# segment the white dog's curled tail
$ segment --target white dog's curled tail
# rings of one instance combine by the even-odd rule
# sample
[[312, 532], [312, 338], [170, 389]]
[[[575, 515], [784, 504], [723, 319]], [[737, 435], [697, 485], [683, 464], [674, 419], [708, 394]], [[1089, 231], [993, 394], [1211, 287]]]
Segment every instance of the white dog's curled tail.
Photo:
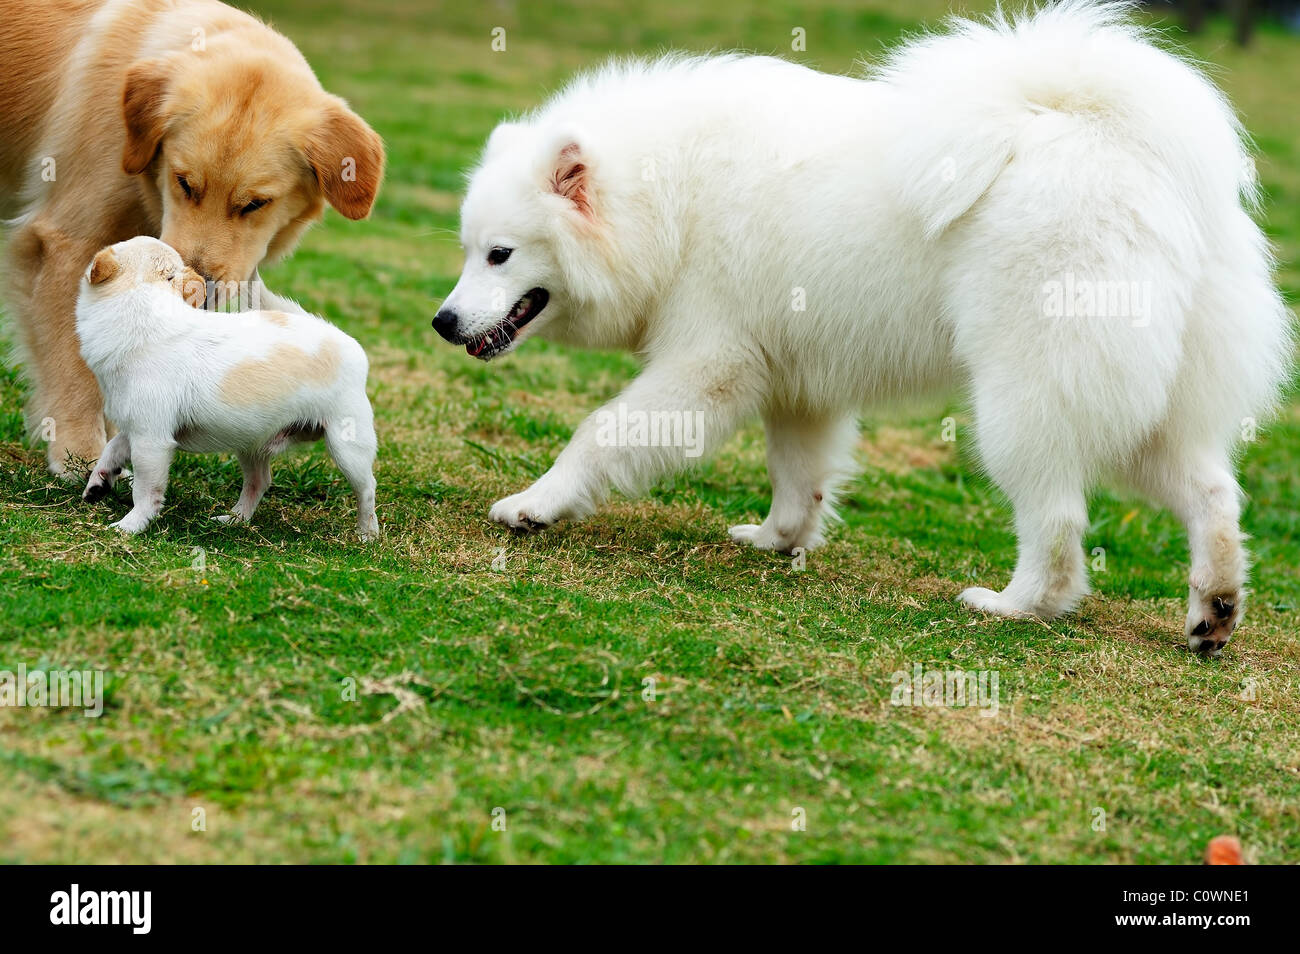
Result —
[[1016, 156], [1019, 141], [1039, 117], [1070, 118], [1109, 145], [1122, 143], [1166, 174], [1192, 207], [1224, 212], [1256, 198], [1257, 182], [1242, 128], [1228, 100], [1198, 68], [1153, 44], [1149, 32], [1132, 22], [1132, 4], [1090, 0], [1065, 0], [1024, 14], [1008, 15], [1000, 9], [984, 21], [953, 18], [943, 32], [916, 37], [869, 72], [893, 91], [896, 109], [927, 120], [910, 126], [911, 134], [893, 150], [901, 200], [918, 214], [926, 237], [936, 237], [969, 210]]

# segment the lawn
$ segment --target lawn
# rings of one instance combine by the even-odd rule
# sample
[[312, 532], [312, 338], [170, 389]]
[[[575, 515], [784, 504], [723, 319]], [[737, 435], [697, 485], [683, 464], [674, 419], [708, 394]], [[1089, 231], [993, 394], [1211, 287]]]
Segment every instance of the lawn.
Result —
[[[1090, 509], [1094, 594], [1072, 618], [1052, 623], [985, 619], [955, 602], [964, 585], [1004, 585], [1016, 555], [1008, 508], [973, 466], [960, 403], [863, 418], [860, 466], [830, 543], [798, 568], [790, 558], [732, 546], [725, 528], [764, 516], [768, 500], [760, 427], [747, 427], [715, 459], [635, 500], [619, 498], [589, 522], [516, 538], [486, 521], [488, 505], [542, 473], [580, 420], [636, 373], [634, 359], [534, 342], [488, 366], [441, 342], [428, 325], [462, 264], [455, 234], [462, 176], [497, 119], [535, 104], [574, 71], [615, 53], [745, 48], [841, 72], [947, 8], [944, 2], [589, 0], [475, 4], [405, 0], [259, 0], [252, 5], [300, 45], [328, 88], [346, 97], [388, 141], [389, 177], [372, 219], [357, 225], [332, 214], [267, 281], [340, 325], [368, 347], [381, 447], [377, 468], [383, 540], [365, 547], [354, 539], [351, 493], [320, 448], [285, 458], [252, 526], [227, 528], [210, 521], [238, 497], [239, 469], [231, 458], [179, 456], [166, 511], [146, 536], [123, 541], [106, 525], [129, 508], [125, 491], [94, 507], [42, 470], [43, 451], [23, 441], [18, 378], [4, 378], [0, 408], [0, 668], [104, 669], [106, 709], [98, 720], [62, 709], [0, 709], [0, 862], [1195, 862], [1212, 835], [1237, 833], [1257, 863], [1300, 861], [1300, 531], [1300, 406], [1294, 404], [1246, 450], [1247, 526], [1256, 563], [1247, 622], [1219, 660], [1190, 655], [1182, 638], [1187, 562], [1182, 527], [1141, 501], [1101, 492]], [[1264, 28], [1246, 53], [1217, 25], [1188, 46], [1211, 64], [1258, 142], [1268, 224], [1289, 301], [1300, 298], [1300, 38]], [[893, 706], [892, 674], [915, 668], [997, 672], [999, 708]], [[789, 51], [793, 28], [805, 28], [807, 51]], [[492, 50], [492, 28], [505, 27], [506, 51]], [[947, 416], [956, 418], [957, 442], [942, 440]]]

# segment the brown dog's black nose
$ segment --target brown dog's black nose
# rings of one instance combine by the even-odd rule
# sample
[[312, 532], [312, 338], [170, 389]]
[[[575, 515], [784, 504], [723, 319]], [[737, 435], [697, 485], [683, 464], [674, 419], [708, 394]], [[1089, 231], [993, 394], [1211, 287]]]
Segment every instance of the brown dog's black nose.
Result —
[[433, 319], [432, 325], [439, 335], [449, 342], [456, 343], [458, 335], [459, 316], [453, 311], [446, 309], [440, 309]]

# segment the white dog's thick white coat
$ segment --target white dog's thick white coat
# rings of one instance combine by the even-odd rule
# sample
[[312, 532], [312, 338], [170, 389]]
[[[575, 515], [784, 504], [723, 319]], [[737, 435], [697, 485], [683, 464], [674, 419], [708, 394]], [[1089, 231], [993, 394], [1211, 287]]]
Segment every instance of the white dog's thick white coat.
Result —
[[[945, 32], [909, 41], [864, 79], [825, 75], [775, 58], [726, 56], [620, 63], [578, 80], [530, 117], [497, 127], [461, 210], [467, 267], [441, 312], [473, 352], [499, 353], [531, 333], [591, 346], [629, 348], [644, 357], [644, 371], [609, 407], [586, 421], [542, 479], [491, 508], [492, 519], [521, 528], [589, 515], [613, 486], [634, 491], [687, 460], [680, 446], [610, 446], [596, 438], [611, 407], [704, 414], [703, 444], [713, 448], [754, 413], [765, 421], [774, 502], [765, 523], [731, 528], [735, 539], [773, 550], [815, 546], [850, 457], [860, 407], [957, 387], [971, 398], [979, 459], [1013, 505], [1021, 554], [1004, 590], [968, 589], [961, 598], [987, 612], [1050, 618], [1072, 609], [1088, 590], [1082, 547], [1088, 489], [1111, 476], [1177, 513], [1190, 531], [1191, 565], [1187, 634], [1191, 648], [1217, 653], [1241, 619], [1245, 573], [1233, 456], [1242, 436], [1272, 410], [1293, 352], [1287, 312], [1272, 281], [1268, 244], [1245, 210], [1255, 195], [1254, 169], [1230, 104], [1198, 70], [1154, 45], [1114, 6], [1071, 1], [1013, 20], [953, 21]], [[512, 321], [538, 290], [549, 292], [549, 304], [521, 330]]]
[[87, 270], [77, 305], [77, 326], [82, 356], [98, 381], [105, 400], [105, 414], [119, 429], [96, 461], [83, 496], [90, 501], [105, 495], [129, 459], [133, 469], [133, 509], [113, 526], [128, 534], [142, 531], [160, 510], [175, 449], [204, 453], [231, 451], [236, 454], [245, 478], [241, 495], [231, 514], [217, 520], [249, 521], [271, 481], [270, 459], [293, 443], [325, 439], [328, 450], [358, 496], [358, 533], [366, 540], [378, 533], [372, 468], [376, 450], [372, 411], [365, 390], [369, 362], [360, 344], [337, 328], [281, 299], [274, 300], [288, 310], [217, 314], [191, 308], [181, 296], [185, 268], [178, 253], [155, 238], [139, 237], [102, 250]]

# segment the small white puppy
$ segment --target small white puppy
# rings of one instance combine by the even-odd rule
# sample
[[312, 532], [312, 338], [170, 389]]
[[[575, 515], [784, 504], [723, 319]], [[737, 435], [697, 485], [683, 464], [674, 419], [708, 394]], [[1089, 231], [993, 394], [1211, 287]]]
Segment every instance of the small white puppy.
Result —
[[270, 459], [294, 443], [325, 439], [329, 452], [358, 495], [358, 534], [366, 540], [378, 534], [372, 466], [376, 451], [372, 410], [365, 391], [369, 360], [358, 342], [322, 319], [300, 312], [258, 311], [219, 316], [190, 307], [182, 297], [187, 275], [180, 254], [156, 238], [138, 237], [100, 250], [84, 275], [75, 313], [82, 356], [96, 377], [105, 400], [105, 415], [120, 429], [102, 451], [83, 494], [85, 501], [97, 500], [109, 491], [128, 460], [133, 466], [133, 509], [113, 526], [127, 534], [140, 533], [161, 510], [171, 462], [176, 449], [200, 453], [231, 451], [237, 455], [244, 475], [243, 491], [230, 516], [216, 518], [224, 522], [249, 520], [270, 483]]

